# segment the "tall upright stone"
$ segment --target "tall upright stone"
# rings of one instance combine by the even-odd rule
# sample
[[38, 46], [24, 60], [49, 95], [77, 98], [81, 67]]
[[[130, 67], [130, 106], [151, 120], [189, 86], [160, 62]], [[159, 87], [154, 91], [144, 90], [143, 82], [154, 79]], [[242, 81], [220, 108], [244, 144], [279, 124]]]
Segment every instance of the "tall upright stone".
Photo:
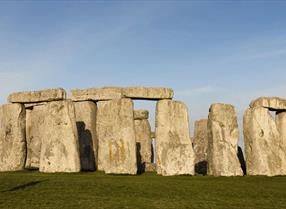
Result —
[[42, 140], [40, 160], [40, 172], [80, 172], [80, 162], [79, 147], [77, 129], [76, 125], [75, 110], [73, 102], [69, 100], [65, 100], [63, 101], [58, 101], [50, 102], [47, 106], [43, 127]]
[[39, 106], [35, 106], [31, 108], [33, 109], [26, 109], [26, 133], [27, 151], [27, 155], [26, 160], [25, 167], [31, 169], [35, 169], [39, 168], [40, 160], [41, 147], [42, 135], [45, 131], [44, 126], [43, 127], [47, 105], [41, 105]]
[[134, 124], [133, 107], [133, 103], [131, 99], [115, 99], [117, 100], [103, 101], [97, 102], [98, 108], [96, 120], [96, 126], [98, 142], [98, 169], [104, 171], [108, 174], [137, 174], [136, 152], [135, 131]]
[[[144, 112], [142, 111], [134, 111], [135, 133], [136, 144], [137, 152], [137, 164], [138, 168], [141, 172], [145, 171], [145, 168], [147, 164], [151, 163], [152, 151], [151, 127], [148, 120], [148, 116], [145, 115], [147, 114], [142, 114], [142, 117], [139, 117], [140, 113]], [[148, 111], [144, 111], [147, 112], [148, 114]]]
[[23, 105], [17, 104], [8, 104], [0, 106], [0, 171], [14, 171], [23, 170], [25, 165], [26, 152], [25, 131], [25, 109]]
[[80, 152], [81, 168], [82, 170], [91, 171], [96, 170], [98, 139], [97, 141], [96, 130], [96, 119], [97, 107], [95, 103], [90, 101], [83, 101], [81, 102], [74, 102], [76, 115], [76, 121], [78, 133], [79, 141]]
[[188, 109], [182, 102], [169, 100], [161, 100], [157, 102], [156, 111], [156, 153], [157, 173], [164, 176], [194, 174], [194, 153], [191, 140], [190, 138], [189, 127]]
[[243, 123], [244, 129], [244, 140], [246, 159], [246, 166], [248, 175], [265, 175], [269, 176], [282, 175], [286, 175], [286, 170], [285, 139], [283, 136], [285, 133], [285, 127], [283, 128], [285, 121], [285, 113], [279, 113], [276, 118], [276, 122], [270, 113], [268, 109], [263, 107], [255, 106], [255, 107], [247, 109], [244, 115], [244, 119]]
[[212, 104], [210, 108], [208, 119], [208, 141], [209, 143], [207, 156], [208, 166], [208, 174], [215, 176], [239, 176], [243, 175], [243, 173], [239, 160], [237, 156], [238, 148], [239, 133], [236, 114], [234, 106], [227, 104]]
[[195, 171], [200, 174], [206, 174], [207, 172], [207, 155], [208, 143], [208, 139], [207, 124], [208, 120], [206, 119], [203, 119], [195, 121], [194, 129], [194, 133], [193, 144], [195, 155]]

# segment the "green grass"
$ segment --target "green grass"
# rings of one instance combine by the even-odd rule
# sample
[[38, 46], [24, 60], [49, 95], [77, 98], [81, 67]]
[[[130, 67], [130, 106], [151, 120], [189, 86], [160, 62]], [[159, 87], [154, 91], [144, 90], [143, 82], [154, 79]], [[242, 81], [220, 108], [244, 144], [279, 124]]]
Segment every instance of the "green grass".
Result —
[[19, 208], [23, 209], [44, 208], [128, 208], [134, 209], [137, 208], [189, 208], [246, 209], [286, 209], [286, 177], [227, 177], [187, 176], [164, 177], [151, 173], [144, 174], [139, 176], [123, 176], [105, 175], [99, 172], [91, 173], [63, 174], [44, 174], [37, 172], [30, 172], [25, 172], [0, 173], [0, 208]]

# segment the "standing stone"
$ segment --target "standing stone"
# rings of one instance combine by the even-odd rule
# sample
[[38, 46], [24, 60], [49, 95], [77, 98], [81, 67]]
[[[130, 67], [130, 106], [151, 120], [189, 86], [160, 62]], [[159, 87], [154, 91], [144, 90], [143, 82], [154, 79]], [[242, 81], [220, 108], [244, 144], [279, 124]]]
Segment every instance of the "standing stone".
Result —
[[118, 100], [103, 101], [97, 102], [98, 108], [96, 121], [98, 122], [96, 124], [98, 143], [98, 169], [104, 171], [108, 174], [137, 174], [136, 151], [135, 132], [133, 114], [133, 103], [131, 99], [116, 99]]
[[138, 109], [140, 110], [135, 110], [134, 113], [134, 120], [138, 120], [147, 119], [149, 118], [149, 114], [148, 110]]
[[8, 101], [12, 103], [29, 103], [44, 102], [51, 101], [62, 100], [66, 98], [66, 93], [64, 89], [60, 88], [55, 88], [57, 89], [48, 89], [36, 91], [32, 91], [20, 92], [13, 93], [8, 96]]
[[25, 131], [25, 109], [23, 105], [17, 104], [8, 104], [0, 106], [0, 172], [7, 171], [14, 171], [23, 170], [25, 165], [26, 152]]
[[151, 159], [152, 153], [151, 148], [152, 144], [151, 135], [151, 128], [148, 120], [147, 119], [143, 119], [141, 120], [135, 120], [135, 136], [136, 140], [137, 156], [137, 164], [138, 168], [141, 172], [145, 171], [146, 163], [151, 163]]
[[[269, 176], [280, 175], [286, 175], [285, 166], [285, 142], [281, 136], [274, 119], [266, 108], [262, 107], [255, 107], [247, 109], [244, 115], [244, 119], [243, 123], [244, 129], [244, 139], [246, 159], [246, 166], [248, 175], [265, 175]], [[284, 113], [278, 115], [277, 123], [279, 128], [285, 122]]]
[[40, 172], [80, 172], [80, 160], [78, 138], [76, 123], [75, 112], [74, 106], [73, 102], [69, 100], [59, 101], [51, 102], [47, 105], [47, 109], [45, 113], [45, 117], [43, 127], [44, 132], [43, 132], [41, 149], [40, 162]]
[[202, 120], [195, 121], [194, 131], [194, 135], [193, 144], [195, 155], [195, 171], [200, 174], [206, 174], [207, 172], [207, 155], [208, 143], [208, 139], [207, 124], [208, 120], [206, 119], [200, 119]]
[[208, 120], [208, 142], [209, 142], [207, 158], [208, 164], [208, 174], [215, 176], [239, 176], [243, 175], [243, 173], [239, 160], [237, 156], [238, 147], [239, 133], [236, 114], [234, 106], [226, 104], [211, 104]]
[[156, 151], [157, 173], [164, 176], [177, 175], [194, 174], [194, 153], [191, 140], [190, 141], [189, 126], [188, 109], [182, 102], [169, 100], [162, 100], [157, 102], [156, 111]]
[[84, 101], [82, 102], [74, 102], [76, 115], [76, 121], [79, 139], [79, 140], [81, 167], [82, 170], [87, 170], [92, 171], [96, 169], [97, 154], [97, 150], [98, 144], [96, 136], [96, 117], [97, 107], [95, 103], [90, 101]]
[[44, 125], [43, 127], [47, 105], [43, 105], [39, 106], [34, 106], [33, 109], [26, 109], [26, 132], [27, 154], [25, 168], [34, 169], [39, 168], [40, 160], [41, 146], [41, 142], [44, 131], [45, 133]]

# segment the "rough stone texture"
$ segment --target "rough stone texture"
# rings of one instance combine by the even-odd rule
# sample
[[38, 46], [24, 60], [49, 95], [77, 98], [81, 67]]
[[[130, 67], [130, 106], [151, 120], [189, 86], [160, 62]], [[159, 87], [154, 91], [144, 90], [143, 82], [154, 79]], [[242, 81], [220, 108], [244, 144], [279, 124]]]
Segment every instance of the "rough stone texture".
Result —
[[156, 136], [155, 132], [151, 132], [151, 138], [154, 139], [156, 138]]
[[259, 97], [250, 103], [250, 107], [252, 108], [257, 107], [263, 107], [268, 108], [272, 110], [286, 110], [286, 100], [282, 98], [276, 97]]
[[145, 110], [141, 109], [139, 110], [135, 110], [134, 113], [134, 119], [137, 120], [144, 119], [148, 119], [149, 118], [149, 114], [148, 110]]
[[[281, 135], [283, 136], [283, 132], [280, 133], [275, 122], [275, 120], [267, 109], [262, 107], [256, 107], [247, 109], [244, 115], [244, 119], [243, 123], [244, 129], [244, 139], [246, 159], [246, 166], [248, 175], [268, 175], [266, 176], [284, 175], [286, 174], [285, 163], [285, 141]], [[277, 115], [277, 121], [278, 127], [282, 127], [282, 124], [285, 122], [284, 113]]]
[[195, 155], [195, 171], [200, 174], [206, 174], [207, 172], [207, 155], [208, 143], [208, 139], [207, 124], [208, 120], [206, 119], [200, 119], [202, 120], [195, 121], [194, 132], [193, 144]]
[[157, 102], [156, 111], [156, 151], [157, 173], [166, 176], [175, 175], [194, 174], [194, 153], [189, 133], [189, 126], [188, 109], [182, 102], [169, 100], [162, 100]]
[[145, 172], [156, 172], [156, 164], [154, 163], [145, 163]]
[[142, 119], [144, 120], [135, 120], [135, 134], [137, 153], [137, 165], [138, 169], [140, 172], [144, 172], [145, 170], [145, 164], [147, 163], [151, 163], [152, 151], [152, 145], [151, 132], [151, 128], [148, 120], [146, 119]]
[[102, 88], [97, 88], [79, 89], [71, 90], [72, 96], [72, 100], [75, 101], [85, 101], [89, 100], [98, 101], [102, 101], [115, 99], [119, 99], [123, 97], [122, 90], [122, 88], [116, 87], [100, 87]]
[[24, 105], [26, 109], [30, 109], [34, 107], [35, 106], [40, 106], [48, 104], [48, 102], [38, 102], [34, 103], [24, 103]]
[[48, 89], [36, 91], [34, 91], [18, 92], [10, 94], [8, 98], [8, 101], [12, 103], [29, 103], [44, 102], [49, 101], [62, 100], [66, 98], [66, 93], [64, 89], [60, 88], [55, 88], [57, 89]]
[[42, 140], [40, 160], [40, 166], [39, 170], [42, 172], [80, 172], [80, 160], [78, 138], [76, 123], [75, 112], [74, 106], [73, 102], [69, 100], [52, 102], [47, 105], [47, 109], [45, 113], [46, 116], [44, 120], [43, 127]]
[[137, 174], [136, 149], [135, 134], [133, 110], [133, 103], [131, 99], [116, 99], [118, 100], [105, 101], [101, 101], [97, 103], [98, 107], [97, 116], [97, 121], [96, 125], [98, 142], [98, 170], [102, 170], [109, 174]]
[[74, 102], [76, 115], [76, 121], [79, 139], [79, 140], [81, 167], [82, 170], [87, 170], [92, 171], [96, 169], [97, 154], [98, 140], [97, 142], [96, 131], [96, 117], [97, 107], [95, 103], [90, 101], [84, 101], [82, 102]]
[[157, 100], [166, 99], [172, 99], [174, 94], [173, 90], [169, 88], [150, 87], [128, 87], [124, 89], [123, 88], [123, 92], [124, 96], [129, 98], [136, 99]]
[[26, 132], [27, 154], [25, 167], [31, 169], [35, 168], [39, 168], [40, 160], [41, 145], [42, 135], [45, 131], [43, 124], [44, 124], [44, 120], [46, 116], [45, 114], [47, 111], [47, 107], [46, 105], [42, 105], [40, 106], [34, 106], [33, 109], [26, 109]]
[[25, 110], [23, 105], [17, 104], [8, 104], [0, 106], [0, 171], [12, 171], [23, 170], [25, 165], [26, 152], [25, 131]]
[[239, 176], [243, 174], [239, 160], [237, 156], [238, 147], [239, 133], [236, 114], [234, 106], [226, 104], [213, 104], [210, 108], [208, 119], [208, 139], [209, 143], [207, 156], [208, 168], [208, 174], [215, 176]]

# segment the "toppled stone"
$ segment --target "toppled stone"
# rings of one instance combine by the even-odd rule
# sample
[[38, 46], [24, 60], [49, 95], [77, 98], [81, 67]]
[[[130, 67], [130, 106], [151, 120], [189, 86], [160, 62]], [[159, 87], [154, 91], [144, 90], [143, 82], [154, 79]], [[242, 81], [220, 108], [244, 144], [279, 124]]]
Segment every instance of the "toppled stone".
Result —
[[195, 121], [194, 132], [193, 144], [195, 155], [195, 169], [196, 173], [203, 174], [205, 175], [207, 172], [207, 155], [208, 143], [208, 139], [207, 124], [208, 120], [206, 119], [200, 119], [202, 120]]
[[45, 117], [42, 130], [46, 130], [42, 134], [42, 140], [40, 160], [40, 172], [79, 172], [81, 168], [80, 167], [80, 159], [78, 137], [76, 124], [75, 111], [73, 102], [69, 100], [62, 101], [58, 101], [50, 102], [47, 106], [46, 112], [44, 113]]
[[134, 119], [137, 120], [144, 119], [148, 119], [149, 118], [149, 114], [148, 110], [145, 110], [141, 109], [139, 110], [135, 110], [134, 113]]
[[119, 99], [123, 97], [122, 90], [122, 88], [116, 87], [100, 87], [102, 88], [97, 88], [79, 89], [71, 90], [72, 96], [72, 100], [75, 101], [86, 101], [90, 100], [97, 101], [103, 101], [108, 100]]
[[8, 104], [0, 106], [0, 172], [7, 171], [14, 171], [23, 170], [25, 165], [26, 152], [25, 131], [25, 109], [23, 105], [17, 104]]
[[8, 101], [12, 103], [29, 103], [44, 102], [51, 101], [62, 100], [66, 99], [66, 93], [64, 89], [60, 88], [55, 88], [57, 89], [48, 89], [36, 91], [32, 91], [20, 92], [13, 93], [8, 96]]
[[125, 97], [135, 99], [155, 100], [170, 99], [172, 99], [174, 94], [173, 90], [169, 88], [150, 87], [128, 87], [123, 89], [123, 93]]
[[33, 109], [26, 109], [26, 132], [27, 154], [25, 168], [34, 169], [39, 168], [41, 147], [42, 134], [46, 131], [43, 126], [45, 117], [46, 117], [45, 113], [47, 112], [47, 107], [46, 105], [43, 105], [39, 106], [34, 106]]
[[208, 174], [215, 176], [239, 176], [243, 175], [243, 174], [239, 160], [237, 156], [239, 133], [236, 114], [234, 106], [226, 104], [213, 104], [210, 108], [208, 119], [208, 142], [209, 140], [207, 157], [208, 167]]
[[140, 172], [144, 172], [145, 170], [144, 168], [146, 163], [151, 163], [152, 150], [151, 129], [149, 122], [147, 119], [144, 119], [140, 120], [136, 120], [134, 121], [135, 127], [135, 134], [137, 153], [137, 165], [138, 169]]
[[286, 99], [281, 98], [277, 97], [259, 97], [250, 103], [250, 107], [252, 108], [257, 107], [263, 107], [267, 108], [271, 110], [286, 110]]
[[118, 100], [102, 101], [98, 102], [97, 121], [96, 125], [98, 142], [98, 170], [102, 170], [109, 174], [137, 174], [136, 149], [135, 134], [133, 110], [133, 103], [131, 99], [116, 99]]
[[281, 135], [276, 123], [277, 122], [279, 128], [285, 122], [284, 113], [276, 117], [277, 121], [275, 122], [268, 109], [261, 107], [256, 107], [247, 109], [244, 115], [243, 125], [244, 127], [244, 140], [246, 159], [246, 166], [248, 175], [267, 175], [265, 176], [286, 175], [286, 168], [285, 141]]
[[94, 171], [96, 168], [97, 155], [97, 151], [98, 143], [96, 135], [96, 119], [97, 107], [95, 103], [91, 101], [84, 101], [80, 102], [74, 102], [76, 117], [76, 123], [78, 132], [80, 152], [81, 169], [87, 171]]
[[194, 158], [195, 158], [191, 140], [190, 139], [189, 130], [189, 126], [188, 109], [182, 102], [169, 100], [162, 100], [157, 102], [156, 111], [156, 151], [157, 173], [165, 176], [176, 175], [194, 174]]

